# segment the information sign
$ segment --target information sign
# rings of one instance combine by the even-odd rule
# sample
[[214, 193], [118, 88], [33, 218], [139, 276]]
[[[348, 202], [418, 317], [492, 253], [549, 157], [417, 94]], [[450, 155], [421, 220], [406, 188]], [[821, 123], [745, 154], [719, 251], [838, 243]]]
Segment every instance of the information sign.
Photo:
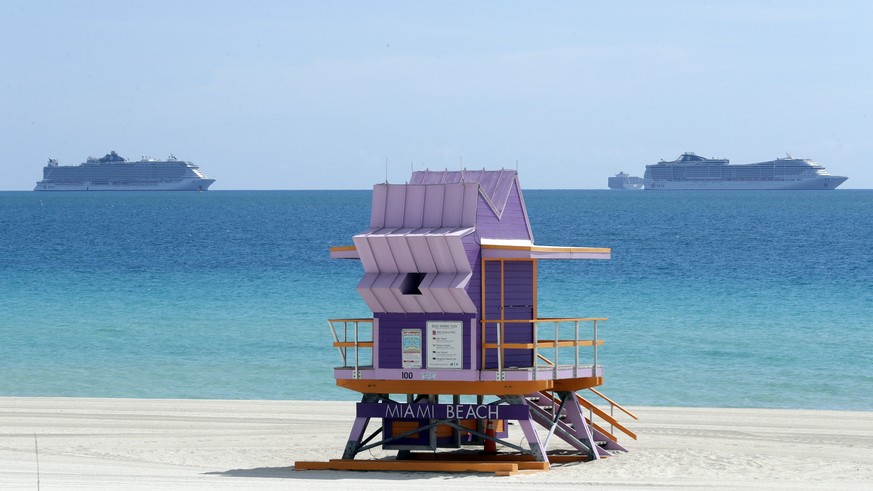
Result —
[[426, 331], [428, 352], [427, 357], [427, 368], [432, 369], [463, 369], [463, 321], [428, 321], [426, 325]]

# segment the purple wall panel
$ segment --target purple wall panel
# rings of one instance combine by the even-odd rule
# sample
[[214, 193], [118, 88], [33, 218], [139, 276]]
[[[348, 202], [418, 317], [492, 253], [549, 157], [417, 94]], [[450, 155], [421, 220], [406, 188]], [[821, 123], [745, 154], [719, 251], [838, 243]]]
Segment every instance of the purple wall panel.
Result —
[[479, 195], [479, 204], [477, 212], [477, 231], [481, 237], [492, 239], [519, 239], [530, 240], [530, 236], [516, 188], [513, 187], [501, 218], [499, 219], [483, 197]]
[[[503, 318], [511, 320], [533, 319], [533, 263], [526, 261], [506, 261], [503, 267], [504, 292], [501, 305], [500, 274], [501, 263], [497, 261], [486, 261], [486, 291], [485, 300], [486, 318], [492, 320], [501, 318], [501, 307], [503, 307]], [[505, 343], [527, 343], [533, 341], [533, 325], [528, 323], [507, 323], [505, 327]], [[517, 350], [513, 349], [504, 351], [504, 367], [522, 367], [533, 366], [533, 350]], [[489, 350], [486, 356], [486, 368], [497, 368], [497, 352]], [[497, 342], [497, 330], [495, 324], [489, 323], [486, 335], [486, 342]]]
[[[374, 317], [378, 319], [379, 326], [378, 341], [379, 350], [378, 355], [379, 367], [387, 369], [402, 369], [402, 341], [401, 330], [415, 328], [425, 330], [427, 320], [453, 321], [462, 321], [464, 326], [463, 343], [463, 369], [470, 370], [470, 322], [476, 314], [437, 314], [433, 313], [411, 314], [375, 313]], [[427, 337], [423, 333], [422, 340], [423, 368], [426, 369]]]

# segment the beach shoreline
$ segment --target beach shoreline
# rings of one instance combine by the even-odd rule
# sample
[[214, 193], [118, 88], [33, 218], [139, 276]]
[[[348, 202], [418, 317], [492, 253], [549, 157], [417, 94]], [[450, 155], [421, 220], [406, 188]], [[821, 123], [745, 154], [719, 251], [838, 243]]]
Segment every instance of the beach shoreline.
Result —
[[[485, 474], [462, 474], [319, 471], [294, 471], [294, 461], [323, 461], [340, 457], [353, 420], [355, 402], [323, 401], [182, 400], [1, 397], [0, 402], [0, 489], [61, 489], [286, 489], [290, 487], [308, 489], [354, 488], [363, 489], [491, 489], [542, 484], [572, 484], [622, 488], [681, 487], [767, 488], [772, 489], [824, 488], [861, 489], [873, 482], [873, 412], [821, 410], [648, 407], [631, 408], [641, 419], [627, 423], [639, 434], [639, 440], [619, 439], [631, 451], [599, 462], [554, 466], [550, 471], [502, 477]], [[370, 453], [376, 458], [392, 455], [375, 449]], [[519, 430], [510, 440], [522, 438]]]

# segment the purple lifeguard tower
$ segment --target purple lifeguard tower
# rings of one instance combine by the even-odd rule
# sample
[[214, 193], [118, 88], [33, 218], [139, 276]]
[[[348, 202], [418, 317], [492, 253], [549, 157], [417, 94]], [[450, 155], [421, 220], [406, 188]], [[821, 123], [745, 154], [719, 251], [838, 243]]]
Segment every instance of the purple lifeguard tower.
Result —
[[[370, 228], [353, 237], [354, 246], [330, 248], [331, 258], [359, 259], [365, 272], [356, 289], [373, 313], [373, 318], [331, 319], [329, 323], [343, 364], [335, 369], [336, 384], [363, 394], [342, 459], [325, 462], [297, 462], [297, 469], [351, 469], [515, 472], [521, 469], [548, 469], [549, 463], [597, 459], [625, 449], [617, 442], [616, 429], [635, 439], [636, 435], [615, 419], [614, 408], [636, 417], [594, 389], [603, 383], [603, 367], [597, 364], [598, 325], [605, 317], [540, 318], [537, 307], [537, 262], [548, 259], [610, 259], [610, 248], [535, 246], [516, 171], [416, 171], [407, 185], [379, 184], [373, 188]], [[354, 460], [359, 453], [378, 446], [398, 451], [396, 460]], [[508, 440], [510, 420], [524, 433], [516, 442]], [[605, 400], [610, 410], [603, 411], [578, 392]], [[553, 436], [569, 444], [558, 450], [548, 449]], [[366, 434], [374, 418], [382, 422]]]

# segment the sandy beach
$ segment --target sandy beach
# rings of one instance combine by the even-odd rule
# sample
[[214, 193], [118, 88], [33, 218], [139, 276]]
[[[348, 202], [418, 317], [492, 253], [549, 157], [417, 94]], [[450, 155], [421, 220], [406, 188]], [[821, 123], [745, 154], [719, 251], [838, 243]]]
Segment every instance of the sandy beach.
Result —
[[[638, 441], [622, 440], [632, 451], [598, 462], [554, 466], [548, 471], [502, 477], [486, 474], [390, 473], [378, 472], [294, 471], [294, 461], [339, 459], [352, 422], [354, 402], [161, 400], [54, 398], [0, 398], [0, 489], [410, 489], [495, 489], [550, 484], [562, 486], [583, 485], [624, 489], [660, 487], [669, 488], [773, 488], [868, 489], [873, 479], [873, 412], [638, 407], [633, 409], [641, 418], [631, 426], [640, 436]], [[389, 455], [373, 450], [375, 458]]]

